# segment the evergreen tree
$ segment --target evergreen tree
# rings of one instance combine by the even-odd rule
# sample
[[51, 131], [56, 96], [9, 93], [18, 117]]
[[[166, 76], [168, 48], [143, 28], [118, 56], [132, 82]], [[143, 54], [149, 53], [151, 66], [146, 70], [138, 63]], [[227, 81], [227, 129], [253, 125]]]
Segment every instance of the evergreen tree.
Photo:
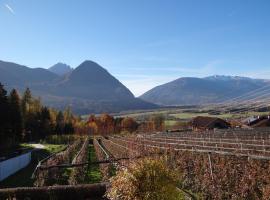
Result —
[[63, 134], [64, 132], [64, 125], [65, 127], [64, 117], [63, 113], [60, 111], [59, 111], [56, 117], [56, 134]]
[[73, 124], [70, 122], [66, 123], [65, 123], [63, 131], [64, 134], [74, 134], [75, 129], [74, 128]]
[[40, 133], [41, 121], [40, 112], [31, 112], [27, 113], [26, 117], [24, 121], [25, 121], [24, 135], [24, 139], [26, 142], [33, 141], [37, 141], [40, 137]]
[[11, 123], [9, 124], [11, 125], [10, 128], [12, 134], [15, 141], [16, 142], [17, 142], [21, 141], [22, 137], [22, 132], [23, 126], [22, 115], [21, 111], [20, 98], [18, 92], [14, 89], [10, 92], [9, 99], [9, 119]]
[[8, 102], [7, 91], [5, 90], [3, 85], [0, 82], [0, 148], [3, 147], [3, 148], [7, 146], [8, 145], [7, 140], [8, 142], [8, 134], [7, 136], [9, 125], [9, 120], [7, 116], [8, 112], [8, 107], [9, 109]]
[[0, 150], [14, 145], [23, 140], [26, 142], [33, 141], [37, 141], [44, 138], [48, 135], [53, 134], [53, 130], [58, 134], [73, 134], [75, 129], [73, 124], [77, 122], [69, 107], [64, 113], [54, 110], [49, 110], [48, 107], [42, 106], [40, 98], [37, 99], [33, 98], [30, 90], [28, 87], [24, 92], [21, 101], [18, 93], [14, 88], [7, 97], [7, 92], [4, 87], [0, 82]]
[[43, 107], [41, 108], [40, 117], [40, 138], [44, 139], [46, 136], [47, 135], [51, 134], [52, 132], [52, 124], [50, 112], [48, 108], [47, 107]]

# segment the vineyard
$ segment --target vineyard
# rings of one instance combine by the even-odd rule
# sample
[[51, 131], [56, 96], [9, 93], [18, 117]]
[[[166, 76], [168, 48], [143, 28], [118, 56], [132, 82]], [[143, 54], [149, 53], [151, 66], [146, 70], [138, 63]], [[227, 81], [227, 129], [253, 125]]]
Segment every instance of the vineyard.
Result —
[[[129, 163], [142, 158], [153, 158], [165, 160], [167, 166], [177, 172], [179, 179], [178, 188], [186, 194], [187, 199], [269, 199], [270, 193], [270, 129], [238, 130], [227, 130], [205, 131], [200, 133], [192, 132], [164, 133], [161, 132], [153, 134], [132, 134], [124, 136], [116, 135], [98, 136], [93, 138], [85, 137], [78, 138], [64, 149], [60, 152], [53, 154], [46, 158], [40, 161], [33, 175], [36, 187], [32, 188], [21, 188], [14, 190], [4, 190], [3, 193], [7, 196], [12, 196], [10, 193], [14, 192], [16, 195], [27, 192], [25, 197], [36, 197], [41, 190], [56, 196], [57, 198], [62, 191], [74, 191], [73, 195], [80, 194], [83, 199], [92, 195], [96, 196], [100, 200], [109, 186], [110, 178], [115, 175], [117, 171], [128, 167]], [[94, 166], [97, 166], [98, 170], [102, 177], [98, 181], [89, 175]], [[99, 183], [96, 185], [89, 185], [89, 183]], [[93, 152], [92, 156], [88, 153]]]
[[[79, 167], [73, 167], [73, 165], [87, 161], [88, 157], [89, 138], [83, 139], [78, 139], [74, 141], [71, 145], [67, 146], [65, 150], [53, 155], [52, 155], [41, 161], [39, 163], [36, 170], [33, 175], [36, 179], [35, 186], [39, 187], [43, 186], [60, 185], [73, 185], [80, 184], [84, 183], [86, 171], [87, 169], [87, 165], [77, 166]], [[58, 167], [63, 166], [65, 167]]]
[[[181, 176], [179, 187], [201, 195], [201, 198], [206, 199], [268, 199], [270, 192], [270, 167], [269, 163], [270, 157], [270, 142], [269, 138], [270, 130], [235, 130], [212, 132], [207, 132], [198, 134], [190, 132], [182, 133], [161, 133], [150, 135], [141, 134], [141, 135], [125, 137], [115, 136], [104, 137], [99, 141], [95, 141], [95, 147], [99, 160], [108, 159], [117, 159], [124, 158], [135, 159], [143, 157], [148, 157], [165, 158], [169, 166], [177, 170]], [[128, 165], [129, 159], [123, 159], [114, 163], [111, 167], [116, 169]], [[110, 176], [110, 164], [102, 164], [100, 167], [105, 178]]]

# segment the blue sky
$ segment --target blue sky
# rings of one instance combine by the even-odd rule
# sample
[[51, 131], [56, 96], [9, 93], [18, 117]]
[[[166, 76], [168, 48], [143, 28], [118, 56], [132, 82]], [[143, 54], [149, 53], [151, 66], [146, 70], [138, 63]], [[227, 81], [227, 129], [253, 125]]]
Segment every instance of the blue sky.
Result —
[[0, 0], [0, 60], [11, 61], [33, 67], [40, 67], [47, 68], [60, 61], [75, 67], [86, 59], [98, 62], [122, 82], [137, 96], [157, 85], [185, 76], [191, 76], [202, 77], [215, 74], [236, 75], [264, 78], [270, 78], [270, 0], [264, 0], [117, 0]]

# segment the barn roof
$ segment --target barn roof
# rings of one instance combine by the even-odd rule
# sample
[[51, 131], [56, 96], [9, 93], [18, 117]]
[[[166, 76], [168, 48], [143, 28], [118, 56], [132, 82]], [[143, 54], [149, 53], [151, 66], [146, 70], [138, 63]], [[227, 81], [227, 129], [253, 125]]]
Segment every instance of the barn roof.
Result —
[[229, 125], [229, 123], [222, 119], [215, 117], [214, 117], [198, 116], [194, 118], [193, 118], [191, 122], [192, 127], [193, 126], [200, 127], [204, 127], [206, 128], [211, 126], [211, 124], [217, 121], [222, 122], [228, 125]]

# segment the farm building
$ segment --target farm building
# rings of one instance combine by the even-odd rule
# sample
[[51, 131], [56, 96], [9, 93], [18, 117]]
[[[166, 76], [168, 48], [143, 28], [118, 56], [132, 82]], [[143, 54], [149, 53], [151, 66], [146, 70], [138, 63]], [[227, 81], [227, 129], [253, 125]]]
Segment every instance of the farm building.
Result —
[[191, 125], [193, 130], [210, 130], [216, 128], [222, 129], [226, 129], [230, 127], [230, 124], [226, 121], [222, 119], [214, 117], [211, 117], [199, 116], [194, 118], [190, 121], [190, 125]]
[[247, 125], [248, 125], [254, 128], [263, 127], [270, 127], [270, 116], [259, 116], [257, 117], [255, 118], [257, 119], [250, 121], [248, 121]]

